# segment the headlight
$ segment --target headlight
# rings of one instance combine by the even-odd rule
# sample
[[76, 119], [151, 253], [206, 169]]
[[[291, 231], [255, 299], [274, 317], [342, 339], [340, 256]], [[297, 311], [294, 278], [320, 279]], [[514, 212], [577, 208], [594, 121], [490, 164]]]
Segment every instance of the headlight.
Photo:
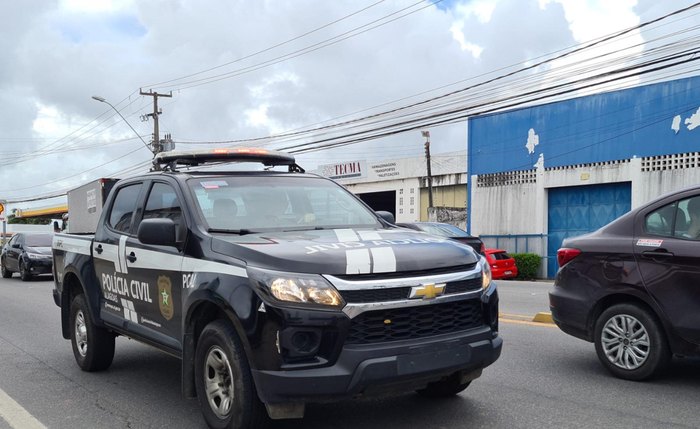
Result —
[[318, 305], [342, 308], [345, 304], [338, 291], [320, 275], [278, 272], [248, 267], [248, 273], [250, 278], [264, 288], [263, 290], [279, 301], [302, 304], [313, 305]]
[[482, 289], [485, 289], [484, 290], [488, 288], [492, 280], [492, 273], [489, 264], [486, 259], [482, 257], [481, 259], [482, 271]]
[[34, 259], [36, 260], [40, 259], [44, 259], [45, 255], [38, 254], [32, 253], [28, 253], [26, 254], [30, 259]]

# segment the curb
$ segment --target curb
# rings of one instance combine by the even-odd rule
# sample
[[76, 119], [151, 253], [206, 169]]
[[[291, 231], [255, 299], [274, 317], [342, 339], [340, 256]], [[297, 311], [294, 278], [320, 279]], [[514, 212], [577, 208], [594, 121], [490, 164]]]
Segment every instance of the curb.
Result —
[[540, 312], [536, 314], [532, 320], [534, 322], [543, 323], [554, 324], [554, 323], [551, 312]]
[[550, 312], [539, 312], [533, 317], [524, 315], [503, 313], [499, 313], [499, 318], [501, 319], [510, 320], [518, 322], [531, 322], [545, 324], [555, 325], [552, 316]]

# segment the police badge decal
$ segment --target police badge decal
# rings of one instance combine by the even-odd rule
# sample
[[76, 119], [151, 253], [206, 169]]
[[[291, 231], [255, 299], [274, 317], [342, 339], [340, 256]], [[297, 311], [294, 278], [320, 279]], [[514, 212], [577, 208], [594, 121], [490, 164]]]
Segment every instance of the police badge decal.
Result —
[[172, 287], [170, 279], [166, 276], [159, 276], [157, 280], [158, 290], [158, 299], [160, 311], [163, 317], [167, 320], [171, 320], [173, 316], [174, 310], [172, 300]]

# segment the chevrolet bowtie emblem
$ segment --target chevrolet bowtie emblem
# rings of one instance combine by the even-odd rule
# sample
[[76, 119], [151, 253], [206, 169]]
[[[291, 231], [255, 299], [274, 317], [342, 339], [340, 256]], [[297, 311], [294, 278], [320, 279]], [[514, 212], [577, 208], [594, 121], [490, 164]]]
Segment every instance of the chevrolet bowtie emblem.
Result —
[[413, 299], [414, 298], [432, 299], [438, 296], [443, 295], [446, 285], [444, 283], [440, 284], [425, 284], [418, 286], [412, 287], [409, 298]]

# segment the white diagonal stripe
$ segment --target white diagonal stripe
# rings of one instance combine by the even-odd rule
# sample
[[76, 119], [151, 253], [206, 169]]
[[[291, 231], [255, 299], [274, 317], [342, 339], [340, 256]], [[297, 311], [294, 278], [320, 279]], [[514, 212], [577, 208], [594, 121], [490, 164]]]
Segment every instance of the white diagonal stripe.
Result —
[[339, 242], [348, 242], [359, 241], [359, 239], [356, 233], [351, 229], [337, 229], [335, 230], [334, 230], [336, 235]]
[[120, 268], [122, 273], [127, 274], [128, 272], [126, 257], [126, 242], [128, 237], [125, 235], [120, 236], [119, 245], [118, 255]]
[[370, 273], [371, 264], [370, 263], [370, 255], [367, 249], [354, 249], [346, 251], [346, 259], [347, 261], [346, 274], [357, 274]]
[[0, 388], [0, 418], [8, 423], [11, 428], [18, 429], [46, 429], [46, 427], [18, 403], [15, 401]]
[[391, 272], [396, 272], [396, 258], [392, 247], [379, 247], [377, 248], [372, 248], [371, 250], [373, 262], [373, 268], [372, 272], [376, 273]]
[[378, 232], [376, 231], [358, 231], [358, 233], [360, 237], [363, 241], [376, 240], [380, 240], [382, 239]]

